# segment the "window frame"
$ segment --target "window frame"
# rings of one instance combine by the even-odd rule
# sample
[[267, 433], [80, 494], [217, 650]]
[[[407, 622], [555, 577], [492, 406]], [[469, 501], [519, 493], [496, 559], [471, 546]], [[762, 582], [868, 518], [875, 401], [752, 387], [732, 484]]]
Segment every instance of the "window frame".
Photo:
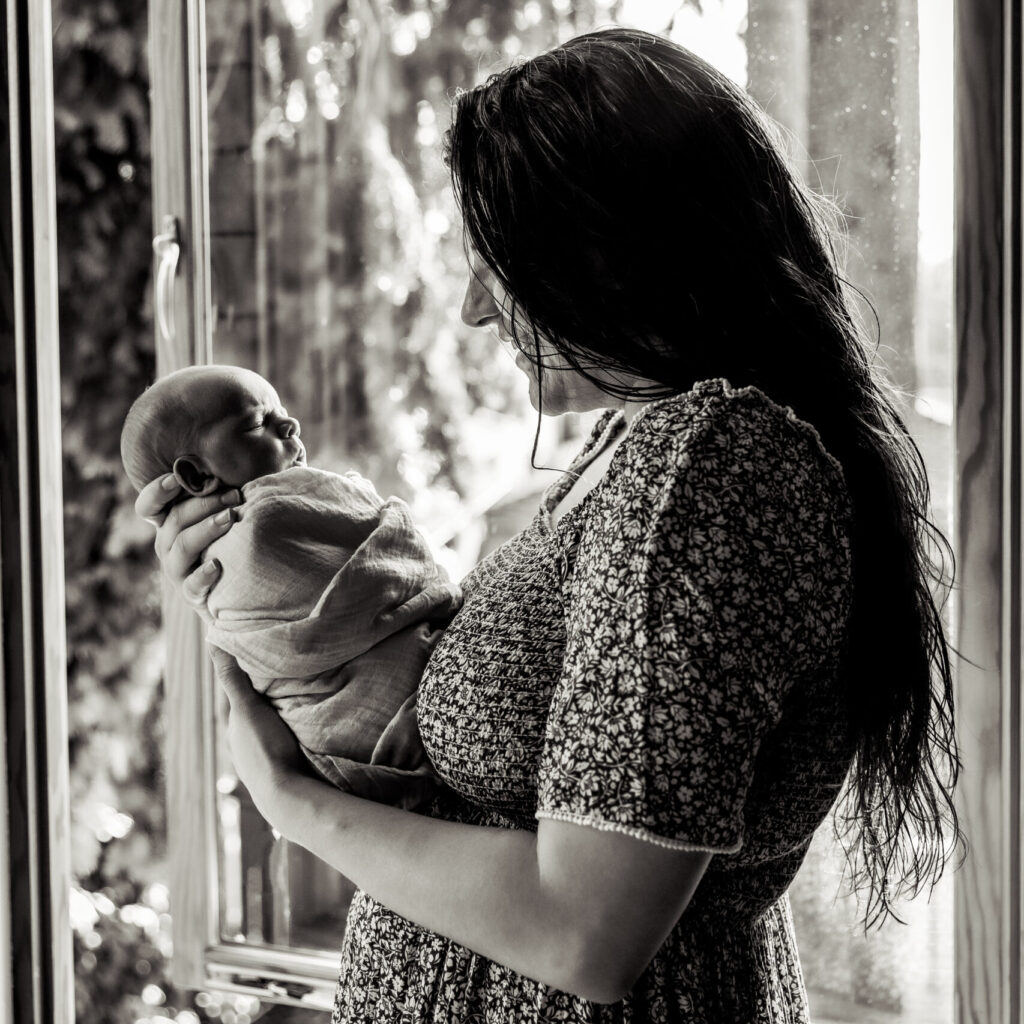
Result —
[[965, 656], [958, 660], [957, 706], [964, 769], [956, 801], [971, 849], [955, 880], [956, 1018], [958, 1022], [1021, 1021], [1022, 841], [1021, 653], [1024, 642], [1021, 528], [1022, 448], [1021, 265], [1021, 9], [1010, 0], [957, 0], [955, 14], [956, 360], [956, 494], [959, 573], [957, 648]]
[[6, 131], [0, 141], [0, 501], [0, 877], [0, 1019], [35, 1024], [72, 1024], [74, 1017], [73, 949], [70, 922], [70, 806], [64, 595], [61, 429], [57, 300], [56, 215], [50, 6], [25, 0], [9, 0], [0, 11], [4, 52], [0, 61], [0, 92]]
[[[957, 805], [969, 835], [970, 854], [956, 878], [955, 915], [956, 1020], [1019, 1022], [1022, 903], [1021, 676], [1022, 618], [1021, 473], [1024, 466], [1021, 412], [1021, 11], [1011, 0], [955, 0], [956, 357], [955, 436], [958, 579], [955, 645], [966, 657], [956, 660], [958, 718], [964, 765]], [[335, 980], [337, 955], [314, 956], [267, 947], [228, 944], [219, 940], [215, 794], [203, 788], [213, 768], [213, 688], [197, 618], [170, 592], [164, 601], [167, 648], [176, 654], [167, 667], [167, 690], [176, 696], [167, 706], [168, 820], [175, 947], [172, 975], [180, 986], [238, 991], [295, 1003], [279, 986], [319, 1001]], [[173, 310], [178, 329], [176, 341], [157, 336], [158, 371], [161, 375], [188, 363], [211, 361], [211, 308], [209, 275], [203, 0], [151, 0], [151, 52], [153, 89], [154, 235], [164, 232], [166, 216], [176, 217], [182, 245]]]

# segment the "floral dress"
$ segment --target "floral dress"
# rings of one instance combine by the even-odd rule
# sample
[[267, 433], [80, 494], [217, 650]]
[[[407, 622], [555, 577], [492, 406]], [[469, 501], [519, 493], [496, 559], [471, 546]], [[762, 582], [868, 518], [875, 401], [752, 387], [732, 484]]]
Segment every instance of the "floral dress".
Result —
[[850, 503], [840, 466], [823, 448], [815, 429], [753, 387], [737, 389], [717, 378], [640, 409], [599, 484], [553, 526], [549, 515], [582, 468], [627, 426], [620, 410], [603, 414], [569, 472], [549, 487], [531, 524], [483, 560], [463, 581], [465, 601], [431, 658], [418, 695], [418, 715], [426, 751], [449, 788], [430, 813], [461, 822], [534, 831], [545, 817], [623, 833], [670, 848], [714, 853], [686, 912], [625, 999], [604, 1006], [544, 985], [406, 920], [359, 891], [349, 912], [333, 1024], [530, 1024], [534, 1022], [607, 1022], [703, 1024], [797, 1024], [809, 1018], [786, 892], [816, 830], [836, 798], [852, 760], [842, 672], [851, 590]]

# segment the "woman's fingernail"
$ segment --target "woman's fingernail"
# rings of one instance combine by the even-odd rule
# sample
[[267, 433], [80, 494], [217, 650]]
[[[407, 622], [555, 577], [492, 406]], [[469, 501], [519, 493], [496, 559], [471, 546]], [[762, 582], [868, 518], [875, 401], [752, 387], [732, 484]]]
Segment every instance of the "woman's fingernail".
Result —
[[168, 491], [175, 489], [178, 486], [176, 478], [172, 473], [171, 475], [165, 476], [161, 482], [161, 488]]
[[232, 521], [234, 509], [230, 508], [222, 511], [215, 516], [215, 523], [219, 525], [225, 525]]
[[241, 495], [239, 489], [233, 489], [221, 495], [221, 502], [225, 505], [235, 505], [241, 502]]
[[208, 577], [215, 575], [216, 573], [220, 571], [220, 563], [215, 559], [208, 562], [203, 565], [203, 574]]

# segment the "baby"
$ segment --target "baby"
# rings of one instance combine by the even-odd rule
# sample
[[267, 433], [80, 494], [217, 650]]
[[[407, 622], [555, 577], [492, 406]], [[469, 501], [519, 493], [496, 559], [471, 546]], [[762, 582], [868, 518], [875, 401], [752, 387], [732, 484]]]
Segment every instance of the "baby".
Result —
[[200, 611], [208, 624], [207, 640], [234, 656], [294, 732], [306, 756], [323, 777], [344, 790], [378, 801], [411, 808], [426, 802], [436, 791], [437, 779], [420, 743], [414, 708], [416, 689], [432, 648], [461, 602], [460, 591], [434, 562], [425, 541], [413, 527], [406, 504], [397, 498], [382, 499], [367, 480], [352, 472], [339, 475], [307, 467], [298, 421], [288, 415], [271, 385], [256, 373], [230, 365], [185, 368], [161, 379], [138, 398], [129, 411], [121, 436], [122, 462], [135, 489], [170, 471], [188, 495], [206, 495], [238, 486], [243, 496], [238, 523], [207, 549], [204, 558], [217, 558], [224, 570]]

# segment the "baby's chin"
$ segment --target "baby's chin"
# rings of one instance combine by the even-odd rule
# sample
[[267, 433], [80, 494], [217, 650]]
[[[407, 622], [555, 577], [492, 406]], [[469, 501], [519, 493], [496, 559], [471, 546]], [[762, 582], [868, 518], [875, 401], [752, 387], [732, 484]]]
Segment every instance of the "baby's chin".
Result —
[[292, 469], [307, 467], [306, 456], [304, 449], [292, 461], [283, 461], [275, 468], [269, 471], [266, 475], [270, 475], [273, 473], [285, 472]]
[[283, 460], [278, 463], [276, 468], [270, 471], [271, 473], [282, 472], [295, 468], [303, 468], [307, 466], [305, 448], [300, 446], [298, 453], [295, 457], [290, 460]]
[[281, 464], [239, 483], [229, 483], [225, 478], [221, 477], [218, 492], [225, 492], [232, 489], [244, 487], [248, 484], [258, 480], [294, 469], [307, 468], [307, 464], [304, 453], [292, 461]]

